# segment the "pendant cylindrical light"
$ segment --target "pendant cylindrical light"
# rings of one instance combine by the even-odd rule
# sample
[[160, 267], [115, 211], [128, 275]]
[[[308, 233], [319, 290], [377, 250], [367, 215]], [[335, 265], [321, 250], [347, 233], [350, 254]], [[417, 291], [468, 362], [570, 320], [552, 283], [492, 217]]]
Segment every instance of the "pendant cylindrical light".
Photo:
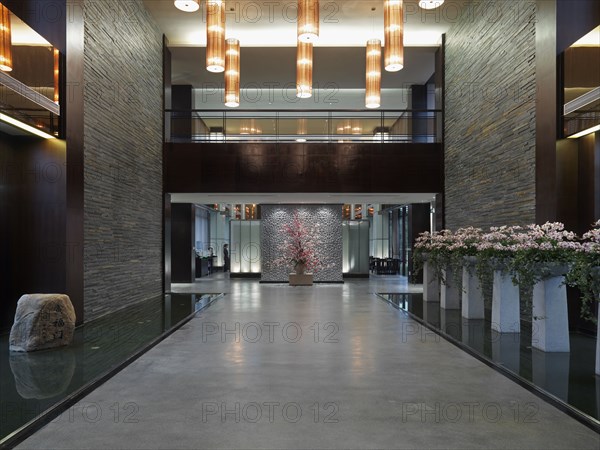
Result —
[[240, 42], [236, 39], [227, 39], [226, 43], [225, 62], [225, 106], [230, 107], [238, 107], [240, 104]]
[[225, 49], [226, 45], [225, 38], [225, 2], [221, 0], [207, 0], [207, 39], [206, 58], [207, 70], [216, 73], [224, 72], [225, 68]]
[[420, 0], [419, 2], [419, 6], [423, 9], [433, 9], [437, 8], [443, 4], [445, 0]]
[[385, 0], [384, 5], [385, 59], [385, 71], [394, 72], [401, 70], [404, 64], [403, 27], [403, 4], [402, 0]]
[[0, 70], [8, 72], [13, 70], [12, 49], [11, 22], [10, 19], [10, 11], [5, 6], [0, 3]]
[[59, 102], [59, 82], [60, 70], [59, 68], [60, 54], [58, 49], [54, 48], [53, 50], [54, 64], [54, 96], [53, 100], [57, 105]]
[[381, 103], [381, 41], [378, 39], [372, 39], [367, 41], [366, 52], [366, 108], [379, 108]]
[[299, 41], [297, 48], [297, 97], [302, 98], [310, 98], [312, 94], [313, 58], [313, 44], [309, 42], [305, 42]]
[[319, 37], [319, 22], [320, 18], [319, 13], [319, 0], [298, 0], [298, 40], [304, 42], [311, 42], [313, 43], [317, 41]]
[[199, 3], [200, 0], [175, 0], [174, 3], [175, 7], [185, 12], [194, 12], [198, 10], [200, 6]]

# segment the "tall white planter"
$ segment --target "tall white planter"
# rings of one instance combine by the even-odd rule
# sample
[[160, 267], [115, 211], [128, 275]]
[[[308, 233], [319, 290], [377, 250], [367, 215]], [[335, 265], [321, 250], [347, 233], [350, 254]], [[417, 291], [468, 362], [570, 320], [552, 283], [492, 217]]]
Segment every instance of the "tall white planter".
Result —
[[492, 329], [500, 333], [520, 333], [520, 302], [519, 287], [513, 283], [509, 273], [499, 270], [495, 270], [493, 274], [492, 325]]
[[[597, 330], [596, 354], [596, 360], [595, 373], [600, 376], [600, 323], [598, 323]], [[600, 317], [600, 303], [599, 301], [598, 312], [598, 317]]]
[[440, 285], [439, 280], [432, 265], [426, 260], [423, 267], [423, 300], [426, 302], [440, 302]]
[[440, 307], [446, 309], [460, 309], [460, 291], [455, 280], [454, 271], [455, 270], [447, 268], [442, 270], [442, 276], [443, 278], [440, 282]]
[[484, 300], [479, 278], [474, 269], [475, 257], [466, 262], [462, 270], [462, 317], [469, 319], [484, 319]]
[[532, 347], [539, 349], [546, 352], [570, 352], [569, 331], [566, 287], [564, 284], [564, 276], [561, 275], [542, 280], [535, 284], [533, 291], [532, 332]]

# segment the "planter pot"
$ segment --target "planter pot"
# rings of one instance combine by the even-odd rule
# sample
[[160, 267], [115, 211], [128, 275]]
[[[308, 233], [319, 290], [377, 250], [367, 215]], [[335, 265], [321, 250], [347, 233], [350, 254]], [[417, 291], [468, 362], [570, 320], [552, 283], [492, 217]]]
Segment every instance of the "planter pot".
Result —
[[546, 264], [539, 264], [539, 271], [542, 275], [543, 279], [549, 279], [557, 277], [564, 277], [568, 273], [570, 268], [569, 265], [563, 264], [551, 263]]
[[[596, 358], [595, 373], [600, 376], [600, 324], [598, 324], [597, 328], [597, 332], [596, 353]], [[599, 318], [600, 316], [600, 300], [599, 298], [598, 312]]]
[[477, 261], [476, 258], [470, 258], [469, 259], [465, 258], [465, 264], [462, 270], [462, 317], [469, 319], [484, 319], [484, 300], [479, 278], [476, 273], [473, 260]]
[[443, 278], [440, 283], [440, 307], [446, 309], [460, 309], [460, 290], [455, 280], [454, 270], [450, 268], [442, 269], [442, 274]]
[[302, 263], [297, 263], [294, 268], [296, 276], [297, 275], [304, 275], [306, 270], [306, 264]]
[[493, 277], [492, 321], [491, 328], [500, 333], [520, 333], [520, 300], [519, 287], [512, 282], [511, 275], [507, 272], [499, 270], [494, 270]]
[[426, 302], [440, 302], [440, 289], [439, 280], [432, 265], [426, 260], [423, 267], [423, 300]]
[[547, 352], [570, 352], [568, 317], [566, 288], [563, 275], [555, 276], [560, 273], [566, 273], [561, 269], [550, 268], [548, 277], [535, 284], [533, 289], [532, 336], [532, 347]]
[[313, 274], [309, 273], [303, 274], [298, 274], [294, 273], [289, 275], [289, 286], [313, 286]]

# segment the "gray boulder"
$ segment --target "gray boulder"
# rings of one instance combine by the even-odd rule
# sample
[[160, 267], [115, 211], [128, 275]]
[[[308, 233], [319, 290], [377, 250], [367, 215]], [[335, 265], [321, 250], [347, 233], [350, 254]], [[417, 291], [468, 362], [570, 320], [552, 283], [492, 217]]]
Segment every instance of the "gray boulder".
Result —
[[18, 302], [15, 320], [10, 333], [10, 351], [27, 352], [63, 346], [71, 344], [74, 332], [76, 316], [72, 303], [67, 295], [59, 294], [30, 294], [21, 296]]

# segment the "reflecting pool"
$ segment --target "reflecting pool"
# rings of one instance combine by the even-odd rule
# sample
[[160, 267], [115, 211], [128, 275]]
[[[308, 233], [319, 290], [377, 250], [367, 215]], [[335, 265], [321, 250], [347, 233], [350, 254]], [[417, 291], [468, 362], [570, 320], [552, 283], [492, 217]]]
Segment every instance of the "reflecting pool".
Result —
[[502, 366], [518, 376], [594, 419], [598, 420], [600, 415], [600, 377], [595, 375], [595, 337], [574, 333], [570, 334], [570, 353], [558, 353], [544, 352], [531, 347], [532, 335], [531, 323], [522, 320], [520, 333], [499, 333], [491, 329], [491, 311], [485, 310], [485, 319], [474, 320], [462, 318], [460, 309], [442, 309], [439, 302], [423, 302], [423, 294], [388, 294], [378, 293], [377, 295], [397, 307], [424, 321], [432, 328], [468, 347], [484, 358]]
[[181, 324], [192, 315], [206, 307], [219, 298], [223, 294], [168, 294], [122, 309], [76, 328], [73, 345], [67, 347], [27, 353], [9, 352], [9, 334], [0, 336], [0, 441], [70, 395], [113, 369], [166, 333]]

